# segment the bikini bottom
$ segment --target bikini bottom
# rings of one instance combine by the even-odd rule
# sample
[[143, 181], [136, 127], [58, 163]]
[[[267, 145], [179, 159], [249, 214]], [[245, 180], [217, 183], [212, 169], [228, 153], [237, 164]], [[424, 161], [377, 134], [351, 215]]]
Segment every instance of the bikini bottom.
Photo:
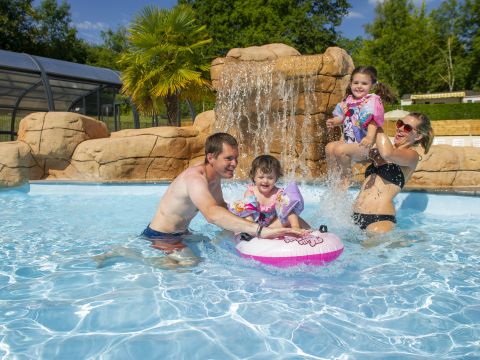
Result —
[[396, 219], [395, 215], [370, 214], [354, 213], [352, 216], [354, 223], [360, 227], [360, 229], [365, 230], [370, 224], [381, 221], [392, 221], [390, 222], [396, 223]]

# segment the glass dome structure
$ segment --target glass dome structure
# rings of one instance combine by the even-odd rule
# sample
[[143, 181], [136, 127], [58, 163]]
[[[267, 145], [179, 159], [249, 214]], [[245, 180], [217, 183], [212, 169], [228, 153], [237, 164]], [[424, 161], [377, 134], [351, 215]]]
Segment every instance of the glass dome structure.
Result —
[[115, 105], [115, 98], [122, 86], [119, 72], [113, 70], [21, 53], [0, 50], [0, 140], [14, 140], [20, 119], [33, 112], [56, 111], [71, 111], [94, 117], [101, 121], [105, 117], [113, 117], [115, 130], [120, 120], [118, 109]]

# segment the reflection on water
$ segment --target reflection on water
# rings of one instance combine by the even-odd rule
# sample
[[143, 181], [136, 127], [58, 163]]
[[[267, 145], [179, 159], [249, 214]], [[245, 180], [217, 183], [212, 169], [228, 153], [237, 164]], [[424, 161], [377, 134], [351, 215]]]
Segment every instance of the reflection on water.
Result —
[[[480, 318], [479, 314], [480, 292], [480, 259], [478, 210], [480, 198], [470, 198], [462, 204], [472, 206], [472, 216], [431, 212], [432, 201], [447, 210], [452, 198], [429, 194], [426, 212], [404, 209], [399, 213], [397, 230], [383, 237], [372, 247], [366, 248], [366, 235], [351, 225], [346, 212], [355, 192], [343, 198], [317, 186], [302, 185], [301, 190], [307, 201], [304, 217], [312, 224], [325, 223], [342, 238], [346, 249], [337, 260], [324, 267], [301, 266], [286, 269], [270, 267], [254, 261], [243, 259], [236, 254], [231, 235], [206, 222], [202, 216], [196, 216], [191, 231], [207, 236], [208, 240], [195, 242], [202, 261], [196, 266], [173, 270], [157, 266], [163, 255], [138, 236], [153, 212], [164, 189], [152, 185], [150, 191], [134, 186], [116, 193], [114, 187], [105, 187], [105, 195], [95, 187], [95, 193], [76, 187], [71, 191], [0, 192], [0, 357], [6, 359], [159, 359], [281, 359], [334, 359], [404, 358], [409, 359], [452, 359], [479, 358]], [[94, 260], [95, 256], [116, 251], [118, 256], [99, 269]], [[241, 196], [245, 186], [230, 183], [224, 191], [231, 199]]]

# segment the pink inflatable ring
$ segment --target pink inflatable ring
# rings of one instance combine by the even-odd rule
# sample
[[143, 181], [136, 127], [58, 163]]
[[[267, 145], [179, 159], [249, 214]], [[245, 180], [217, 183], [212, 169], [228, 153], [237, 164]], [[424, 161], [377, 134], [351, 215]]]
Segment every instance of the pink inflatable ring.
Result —
[[327, 232], [313, 231], [300, 238], [296, 238], [287, 236], [283, 239], [265, 239], [255, 237], [248, 241], [237, 239], [240, 240], [236, 246], [237, 250], [242, 257], [252, 259], [267, 264], [279, 267], [284, 267], [293, 266], [301, 264], [314, 265], [323, 265], [338, 258], [345, 248], [343, 244], [336, 234]]

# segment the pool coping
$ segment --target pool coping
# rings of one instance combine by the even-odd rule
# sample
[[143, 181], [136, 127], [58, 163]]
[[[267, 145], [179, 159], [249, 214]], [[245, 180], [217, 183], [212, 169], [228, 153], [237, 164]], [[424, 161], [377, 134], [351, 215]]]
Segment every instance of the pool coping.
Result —
[[[45, 185], [66, 185], [70, 184], [90, 186], [109, 185], [167, 185], [172, 182], [169, 180], [136, 180], [128, 181], [122, 180], [96, 181], [66, 180], [30, 180], [28, 184]], [[407, 185], [401, 192], [415, 192], [437, 194], [446, 194], [472, 196], [480, 196], [480, 186], [448, 187], [411, 187]], [[300, 184], [313, 185], [321, 185], [324, 183], [320, 181], [304, 181]], [[234, 182], [247, 183], [247, 180], [239, 180], [233, 179]], [[359, 186], [354, 186], [350, 189], [355, 190], [359, 189]], [[226, 184], [230, 183], [228, 179], [225, 183]]]

